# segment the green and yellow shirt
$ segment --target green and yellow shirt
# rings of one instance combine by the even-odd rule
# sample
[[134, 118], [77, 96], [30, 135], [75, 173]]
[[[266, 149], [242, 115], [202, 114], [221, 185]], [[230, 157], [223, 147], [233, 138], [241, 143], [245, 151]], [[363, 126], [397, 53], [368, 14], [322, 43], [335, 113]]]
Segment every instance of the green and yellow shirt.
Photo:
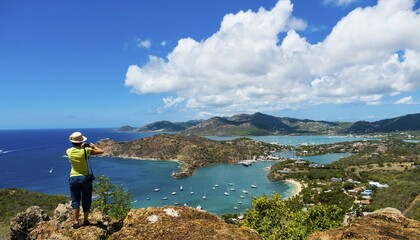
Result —
[[73, 147], [66, 150], [66, 153], [69, 159], [69, 161], [71, 165], [71, 169], [70, 176], [77, 176], [88, 175], [89, 173], [88, 167], [86, 159], [87, 158], [89, 157], [92, 150], [92, 148], [88, 147], [85, 148], [87, 157], [85, 159], [85, 152], [83, 148], [77, 148]]

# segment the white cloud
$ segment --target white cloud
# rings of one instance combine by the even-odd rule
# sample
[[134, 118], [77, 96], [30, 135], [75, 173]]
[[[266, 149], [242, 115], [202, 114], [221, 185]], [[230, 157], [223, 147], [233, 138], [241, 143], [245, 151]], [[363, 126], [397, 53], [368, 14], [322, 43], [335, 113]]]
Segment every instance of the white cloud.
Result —
[[164, 103], [164, 107], [166, 108], [176, 106], [183, 101], [184, 101], [184, 98], [180, 97], [172, 98], [174, 97], [166, 97], [168, 98], [163, 98], [162, 100]]
[[150, 40], [143, 40], [139, 39], [138, 42], [138, 47], [141, 47], [146, 49], [150, 49], [152, 44]]
[[339, 6], [346, 6], [354, 2], [356, 2], [359, 0], [323, 0], [323, 3], [326, 4], [333, 4]]
[[[377, 6], [355, 9], [337, 23], [325, 41], [315, 44], [311, 44], [294, 30], [306, 27], [306, 23], [292, 16], [292, 3], [288, 0], [280, 0], [272, 10], [261, 8], [256, 12], [250, 10], [226, 15], [223, 19], [220, 29], [208, 38], [199, 42], [190, 38], [180, 39], [177, 45], [166, 58], [151, 56], [147, 64], [143, 66], [132, 65], [127, 70], [125, 85], [138, 94], [157, 93], [172, 93], [184, 100], [187, 108], [214, 114], [227, 114], [241, 112], [268, 111], [297, 108], [326, 103], [338, 104], [356, 102], [363, 102], [369, 105], [380, 105], [386, 96], [420, 89], [420, 32], [418, 28], [420, 21], [419, 14], [412, 10], [414, 0], [379, 0]], [[283, 39], [278, 39], [279, 33], [287, 33]], [[399, 57], [397, 52], [402, 52], [403, 58]]]
[[408, 96], [403, 98], [402, 98], [395, 102], [395, 104], [415, 104], [415, 103], [412, 96]]

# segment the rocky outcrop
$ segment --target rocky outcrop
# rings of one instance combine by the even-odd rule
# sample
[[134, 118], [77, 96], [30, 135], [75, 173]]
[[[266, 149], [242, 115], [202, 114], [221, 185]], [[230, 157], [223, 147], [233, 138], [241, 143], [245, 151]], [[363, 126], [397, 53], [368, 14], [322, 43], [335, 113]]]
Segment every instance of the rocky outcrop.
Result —
[[[166, 207], [154, 208], [132, 209], [123, 222], [116, 221], [96, 210], [92, 212], [89, 218], [91, 224], [77, 228], [71, 228], [71, 209], [70, 204], [60, 204], [55, 210], [54, 215], [51, 219], [38, 207], [29, 207], [26, 212], [20, 213], [11, 221], [11, 233], [12, 239], [49, 239], [72, 240], [123, 239], [140, 239], [144, 240], [167, 239], [188, 239], [192, 240], [199, 239], [247, 239], [254, 240], [261, 239], [257, 232], [251, 229], [226, 223], [218, 217], [207, 212], [188, 207]], [[83, 222], [82, 218], [79, 222]]]
[[399, 239], [403, 240], [420, 239], [420, 222], [406, 218], [402, 215], [400, 211], [394, 208], [384, 208], [376, 211], [370, 215], [352, 220], [348, 226], [323, 232], [318, 232], [311, 234], [307, 239], [312, 240], [346, 239], [371, 239], [369, 240], [379, 239], [384, 240]]
[[48, 221], [49, 217], [42, 209], [37, 206], [33, 206], [28, 208], [25, 212], [18, 213], [15, 217], [11, 219], [10, 227], [11, 231], [11, 239], [27, 239], [29, 233], [41, 223], [44, 221]]
[[230, 240], [239, 239], [243, 240], [250, 239], [261, 239], [257, 232], [251, 229], [243, 227], [238, 227], [234, 225], [226, 223], [218, 217], [207, 212], [188, 207], [161, 207], [155, 208], [132, 209], [124, 221], [123, 228], [112, 235], [113, 239], [143, 239], [147, 240], [162, 239], [188, 239], [192, 240], [197, 239], [215, 239], [219, 240], [223, 239]]
[[[55, 210], [53, 218], [48, 217], [38, 206], [28, 208], [25, 213], [20, 213], [14, 218], [11, 221], [10, 227], [11, 231], [11, 239], [61, 239], [66, 240], [81, 239], [105, 239], [113, 233], [121, 228], [122, 223], [114, 220], [96, 210], [91, 212], [89, 219], [92, 224], [75, 229], [71, 227], [72, 222], [71, 217], [71, 207], [69, 203], [64, 204], [59, 204]], [[80, 222], [83, 222], [82, 216], [80, 220]]]

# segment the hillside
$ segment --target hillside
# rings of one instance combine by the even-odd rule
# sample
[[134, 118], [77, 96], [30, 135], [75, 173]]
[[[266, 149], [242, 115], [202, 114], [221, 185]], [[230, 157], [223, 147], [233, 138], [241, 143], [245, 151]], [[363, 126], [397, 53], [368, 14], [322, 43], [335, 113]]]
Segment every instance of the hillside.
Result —
[[411, 114], [394, 118], [388, 119], [372, 122], [360, 121], [356, 122], [350, 127], [345, 132], [352, 133], [358, 133], [356, 134], [365, 133], [390, 132], [401, 131], [415, 131], [420, 130], [420, 113], [416, 114]]
[[251, 158], [254, 156], [264, 156], [269, 155], [271, 150], [275, 149], [280, 150], [280, 146], [256, 141], [246, 138], [242, 138], [229, 141], [216, 141], [194, 135], [168, 134], [159, 134], [151, 137], [130, 141], [120, 142], [116, 142], [110, 139], [102, 140], [96, 144], [106, 152], [101, 156], [108, 156], [132, 158], [145, 159], [170, 160], [176, 160], [183, 163], [182, 168], [172, 175], [175, 177], [183, 177], [190, 176], [196, 168], [217, 163], [236, 163], [242, 160]]
[[299, 134], [361, 134], [386, 133], [400, 131], [420, 131], [420, 114], [412, 114], [389, 119], [386, 119], [374, 122], [360, 121], [352, 123], [346, 122], [340, 122], [318, 121], [307, 119], [300, 119], [285, 117], [277, 117], [257, 112], [253, 114], [240, 114], [229, 117], [213, 117], [209, 119], [200, 121], [190, 121], [182, 123], [174, 123], [167, 121], [161, 121], [148, 124], [140, 128], [135, 128], [128, 126], [121, 127], [118, 131], [157, 132], [180, 132], [204, 136], [224, 136], [228, 135], [245, 136]]

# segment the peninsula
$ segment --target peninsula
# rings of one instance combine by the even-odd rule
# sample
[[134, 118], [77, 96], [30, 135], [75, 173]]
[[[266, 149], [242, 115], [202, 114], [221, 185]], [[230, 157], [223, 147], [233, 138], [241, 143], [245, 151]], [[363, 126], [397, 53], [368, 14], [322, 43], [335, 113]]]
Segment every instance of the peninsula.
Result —
[[286, 147], [276, 144], [265, 143], [246, 138], [242, 138], [225, 141], [217, 141], [194, 135], [170, 134], [160, 134], [150, 137], [131, 141], [117, 142], [110, 139], [103, 139], [96, 144], [106, 152], [101, 156], [106, 156], [141, 159], [148, 160], [170, 160], [182, 162], [182, 167], [172, 175], [176, 178], [181, 178], [191, 176], [196, 168], [219, 163], [237, 163], [244, 160], [257, 159], [262, 159], [270, 156], [272, 151], [281, 151]]

